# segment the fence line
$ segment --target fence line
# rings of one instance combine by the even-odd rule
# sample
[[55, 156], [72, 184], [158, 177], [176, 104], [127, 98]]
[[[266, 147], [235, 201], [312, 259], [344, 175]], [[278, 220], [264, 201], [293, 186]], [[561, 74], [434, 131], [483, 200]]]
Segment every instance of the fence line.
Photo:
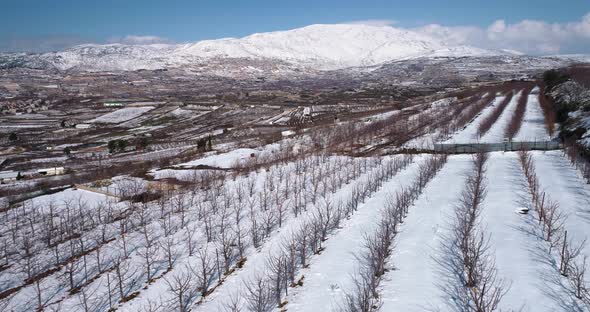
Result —
[[97, 188], [92, 187], [80, 184], [75, 184], [74, 187], [77, 187], [75, 188], [79, 189], [100, 194], [107, 196], [113, 197], [119, 199], [120, 199], [120, 197], [116, 195], [116, 192], [114, 193], [107, 191], [109, 190], [104, 190]]
[[504, 151], [535, 150], [558, 150], [562, 148], [561, 144], [559, 142], [551, 141], [542, 141], [520, 142], [508, 141], [510, 142], [494, 143], [434, 143], [434, 152], [455, 153], [474, 153], [481, 152]]

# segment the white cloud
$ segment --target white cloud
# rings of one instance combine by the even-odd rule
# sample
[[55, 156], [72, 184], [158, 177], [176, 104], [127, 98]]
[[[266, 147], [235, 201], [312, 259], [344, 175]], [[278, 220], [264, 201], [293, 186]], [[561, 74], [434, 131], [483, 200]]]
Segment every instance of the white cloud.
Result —
[[451, 45], [476, 45], [475, 43], [482, 37], [482, 31], [480, 28], [468, 26], [457, 26], [449, 27], [436, 24], [430, 24], [424, 26], [412, 29], [412, 30], [443, 41]]
[[485, 48], [514, 50], [534, 55], [543, 54], [572, 53], [590, 53], [590, 12], [577, 21], [566, 23], [551, 23], [535, 20], [524, 20], [511, 24], [503, 20], [498, 20], [485, 28], [469, 26], [444, 26], [433, 24], [420, 27], [413, 30], [442, 40], [452, 45], [462, 44]]
[[132, 35], [128, 35], [124, 37], [113, 37], [108, 40], [109, 43], [118, 43], [130, 45], [139, 45], [158, 44], [162, 44], [171, 43], [171, 41], [165, 38], [160, 37], [156, 36], [144, 36]]
[[397, 24], [397, 21], [388, 19], [370, 19], [366, 20], [360, 20], [341, 23], [344, 24], [362, 25], [375, 26], [391, 26]]

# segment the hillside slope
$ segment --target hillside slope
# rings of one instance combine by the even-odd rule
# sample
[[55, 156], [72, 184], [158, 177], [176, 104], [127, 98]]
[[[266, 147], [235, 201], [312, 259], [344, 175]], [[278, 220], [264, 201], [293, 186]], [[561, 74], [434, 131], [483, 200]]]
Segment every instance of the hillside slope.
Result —
[[194, 43], [172, 45], [168, 44], [136, 45], [111, 44], [105, 45], [81, 45], [63, 51], [40, 54], [0, 54], [0, 68], [26, 66], [24, 67], [53, 68], [61, 70], [75, 69], [95, 71], [106, 70], [123, 70], [154, 69], [204, 64], [209, 61], [222, 59], [227, 60], [243, 59], [269, 62], [285, 62], [297, 68], [308, 67], [325, 70], [364, 66], [370, 66], [392, 61], [422, 57], [446, 57], [507, 55], [511, 53], [500, 51], [493, 51], [465, 46], [453, 46], [432, 37], [412, 31], [385, 26], [334, 24], [336, 25], [314, 25], [291, 30], [255, 34], [242, 38], [232, 38], [202, 41]]

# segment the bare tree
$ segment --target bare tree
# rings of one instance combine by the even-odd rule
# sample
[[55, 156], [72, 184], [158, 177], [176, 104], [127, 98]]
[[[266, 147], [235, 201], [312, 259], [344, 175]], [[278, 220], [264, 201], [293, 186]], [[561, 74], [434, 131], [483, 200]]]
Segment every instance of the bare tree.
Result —
[[101, 303], [101, 299], [105, 299], [95, 296], [95, 294], [100, 285], [90, 285], [86, 287], [82, 287], [76, 295], [78, 300], [78, 304], [81, 309], [85, 312], [98, 311], [100, 310]]
[[153, 266], [158, 257], [158, 254], [160, 246], [158, 243], [157, 238], [154, 234], [152, 228], [146, 224], [140, 230], [143, 237], [143, 248], [138, 249], [138, 253], [144, 260], [145, 269], [147, 282], [151, 282], [153, 275]]
[[250, 234], [252, 243], [255, 248], [260, 247], [262, 240], [261, 226], [258, 221], [259, 217], [259, 214], [256, 208], [257, 206], [257, 201], [255, 197], [251, 197], [248, 201], [249, 216], [250, 224]]
[[196, 293], [194, 286], [192, 284], [192, 276], [185, 271], [181, 271], [174, 274], [170, 277], [166, 277], [165, 281], [168, 286], [168, 290], [173, 294], [174, 298], [174, 302], [173, 306], [174, 310], [181, 312], [188, 312], [193, 301], [194, 297]]
[[299, 257], [299, 262], [303, 268], [307, 267], [307, 259], [309, 256], [308, 250], [309, 248], [309, 230], [307, 222], [303, 222], [300, 226], [294, 237], [297, 243], [296, 247], [297, 253]]
[[114, 271], [116, 279], [115, 282], [120, 298], [123, 299], [130, 294], [132, 290], [140, 284], [140, 278], [136, 272], [135, 268], [129, 262], [125, 261], [124, 262], [121, 258], [117, 258], [114, 263]]
[[282, 302], [282, 292], [287, 289], [288, 285], [286, 281], [286, 275], [287, 258], [282, 252], [276, 255], [272, 255], [272, 254], [267, 257], [267, 266], [270, 271], [269, 277], [272, 284], [273, 293], [275, 297], [275, 302], [280, 306]]
[[243, 303], [239, 295], [235, 294], [232, 294], [227, 301], [224, 302], [224, 311], [227, 312], [241, 312], [242, 310]]
[[245, 298], [247, 310], [255, 312], [270, 312], [274, 310], [276, 305], [275, 295], [269, 282], [262, 275], [258, 275], [253, 278], [245, 282], [244, 286], [246, 290]]
[[572, 240], [568, 240], [567, 236], [568, 232], [566, 231], [564, 232], [563, 241], [561, 246], [560, 257], [560, 265], [559, 269], [561, 274], [564, 276], [569, 276], [569, 270], [574, 259], [579, 256], [584, 248], [586, 241], [584, 240], [576, 244]]
[[145, 312], [162, 312], [165, 310], [164, 309], [161, 303], [153, 300], [154, 299], [148, 298], [147, 300], [147, 304], [146, 304], [142, 307], [142, 311]]
[[167, 236], [169, 237], [166, 237], [162, 240], [158, 242], [158, 243], [160, 247], [164, 252], [168, 265], [168, 269], [172, 269], [179, 256], [179, 253], [177, 249], [177, 243], [176, 239], [172, 236]]
[[278, 223], [279, 228], [282, 227], [288, 208], [288, 202], [283, 202], [283, 201], [279, 195], [279, 193], [278, 192], [273, 194], [275, 204], [276, 212], [276, 216]]
[[546, 205], [544, 204], [540, 206], [540, 211], [542, 212], [541, 217], [544, 222], [544, 226], [545, 240], [550, 243], [551, 248], [555, 247], [559, 242], [562, 236], [565, 219], [564, 215], [560, 212], [558, 203], [552, 201], [548, 201]]
[[489, 238], [479, 227], [478, 221], [482, 203], [486, 193], [484, 180], [487, 155], [481, 153], [474, 156], [474, 170], [467, 178], [466, 184], [455, 213], [454, 235], [456, 236], [458, 255], [463, 265], [463, 282], [469, 294], [469, 299], [465, 302], [467, 311], [489, 312], [497, 310], [501, 300], [508, 290], [508, 285], [504, 280], [498, 277], [493, 253], [490, 247]]
[[194, 236], [197, 230], [197, 229], [196, 225], [193, 225], [185, 227], [185, 236], [187, 244], [188, 254], [189, 256], [193, 256], [196, 247], [194, 239]]
[[75, 276], [79, 273], [79, 262], [77, 261], [69, 261], [64, 264], [64, 276], [69, 286], [70, 291], [76, 288], [78, 285], [75, 280]]
[[374, 298], [370, 287], [371, 281], [370, 273], [362, 270], [360, 272], [353, 276], [353, 289], [345, 294], [344, 304], [339, 308], [343, 312], [370, 312], [378, 309], [379, 305], [379, 301]]
[[570, 264], [569, 275], [569, 280], [571, 285], [574, 290], [575, 296], [583, 302], [586, 306], [586, 307], [590, 308], [590, 291], [586, 277], [588, 262], [587, 256], [583, 256], [573, 260]]
[[210, 256], [207, 248], [203, 248], [198, 250], [197, 255], [197, 264], [188, 266], [193, 273], [197, 284], [197, 288], [200, 292], [201, 296], [205, 297], [208, 293], [210, 287], [214, 279], [215, 265], [213, 264], [213, 260]]

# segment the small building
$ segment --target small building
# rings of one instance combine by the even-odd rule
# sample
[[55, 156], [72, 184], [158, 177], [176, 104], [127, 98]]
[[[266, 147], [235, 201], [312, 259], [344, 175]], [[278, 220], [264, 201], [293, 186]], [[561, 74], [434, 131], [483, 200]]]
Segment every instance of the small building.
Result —
[[122, 107], [125, 105], [121, 102], [106, 102], [102, 104], [104, 105], [102, 106], [109, 107]]
[[61, 175], [65, 173], [65, 171], [64, 167], [52, 167], [54, 168], [39, 169], [38, 168], [37, 173], [41, 175], [50, 176]]
[[281, 133], [283, 137], [289, 137], [295, 135], [295, 131], [291, 130], [284, 130], [286, 131], [282, 131]]
[[80, 124], [76, 124], [75, 127], [77, 129], [88, 129], [92, 128], [92, 124], [82, 123]]
[[0, 183], [6, 183], [15, 182], [18, 178], [19, 176], [19, 172], [15, 171], [0, 171]]

